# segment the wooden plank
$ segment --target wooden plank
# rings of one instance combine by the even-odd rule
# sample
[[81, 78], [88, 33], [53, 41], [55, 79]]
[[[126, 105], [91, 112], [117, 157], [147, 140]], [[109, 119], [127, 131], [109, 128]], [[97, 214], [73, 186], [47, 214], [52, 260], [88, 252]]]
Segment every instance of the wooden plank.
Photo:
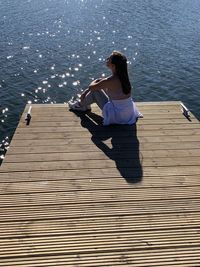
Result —
[[76, 179], [69, 175], [63, 172], [60, 173], [64, 175], [60, 175], [55, 176], [49, 172], [44, 174], [40, 172], [34, 172], [35, 176], [29, 176], [29, 173], [23, 172], [16, 172], [11, 173], [0, 173], [0, 194], [8, 194], [20, 192], [24, 193], [44, 191], [44, 188], [48, 186], [48, 192], [57, 191], [89, 190], [106, 189], [114, 189], [133, 188], [165, 187], [178, 187], [193, 186], [200, 185], [200, 174], [188, 175], [168, 175], [169, 174], [158, 176], [144, 176], [144, 179], [141, 180], [139, 184], [136, 183], [130, 187], [126, 180], [121, 178], [120, 175], [112, 177], [109, 176], [105, 177], [88, 177], [81, 175], [77, 174]]
[[[173, 214], [158, 214], [149, 216], [147, 215], [135, 215], [131, 214], [124, 216], [95, 217], [89, 223], [88, 218], [71, 218], [65, 219], [43, 220], [38, 220], [36, 219], [30, 222], [32, 223], [26, 222], [22, 223], [18, 221], [14, 222], [0, 222], [1, 238], [7, 238], [11, 237], [18, 238], [23, 238], [25, 234], [31, 237], [46, 236], [50, 236], [72, 234], [76, 235], [91, 233], [110, 233], [126, 232], [149, 231], [155, 231], [158, 229], [162, 230], [171, 229], [181, 229], [198, 228], [198, 225], [200, 217], [200, 213], [183, 213], [178, 215], [171, 213]], [[26, 225], [26, 229], [24, 231], [23, 226]]]
[[[101, 151], [98, 147], [93, 144], [78, 144], [80, 145], [72, 144], [62, 145], [52, 144], [48, 146], [23, 146], [23, 143], [21, 143], [21, 146], [12, 147], [12, 149], [8, 149], [5, 160], [3, 161], [6, 161], [8, 155], [28, 154], [39, 154], [44, 152], [49, 153], [64, 153], [79, 152], [99, 152]], [[140, 143], [139, 148], [140, 152], [143, 153], [149, 153], [149, 150], [152, 154], [154, 150], [155, 151], [159, 154], [158, 149], [159, 150], [163, 151], [160, 153], [165, 153], [165, 149], [166, 147], [171, 151], [177, 152], [174, 151], [178, 150], [180, 154], [182, 151], [186, 151], [192, 149], [193, 149], [195, 155], [195, 149], [199, 150], [200, 148], [200, 142], [189, 142], [185, 143], [181, 142], [177, 142], [175, 143], [154, 143], [152, 146], [152, 143]], [[129, 144], [128, 144], [119, 145], [118, 149], [116, 149], [116, 153], [120, 148], [120, 152], [126, 150], [129, 154], [132, 149]], [[106, 150], [109, 151], [109, 148]], [[10, 156], [9, 155], [9, 160], [10, 160]]]
[[[75, 118], [78, 122], [78, 118], [80, 121], [80, 117], [76, 116], [73, 112], [67, 113], [67, 116], [64, 112], [60, 114], [58, 114], [47, 112], [49, 113], [43, 116], [41, 116], [38, 112], [38, 115], [34, 114], [36, 115], [32, 116], [31, 123], [37, 121], [45, 122], [46, 121], [57, 121], [59, 122], [66, 121], [73, 118], [73, 121]], [[176, 113], [165, 114], [161, 113], [160, 114], [154, 113], [152, 113], [152, 114], [148, 112], [143, 116], [145, 117], [139, 120], [147, 120], [166, 119], [178, 119], [183, 118], [186, 122], [187, 120], [182, 114]], [[197, 122], [197, 121], [194, 116], [195, 115], [191, 115], [191, 119], [193, 122], [193, 120]], [[80, 115], [81, 116], [84, 118], [86, 116]]]
[[36, 219], [39, 220], [55, 219], [78, 218], [88, 218], [88, 222], [89, 221], [96, 217], [122, 216], [133, 215], [146, 215], [150, 216], [160, 214], [175, 214], [179, 217], [179, 213], [182, 214], [195, 213], [199, 213], [200, 199], [199, 198], [195, 199], [177, 199], [171, 200], [165, 199], [161, 200], [131, 201], [123, 201], [123, 206], [122, 203], [112, 202], [107, 202], [80, 203], [76, 206], [74, 203], [66, 204], [55, 204], [43, 205], [12, 207], [1, 207], [1, 213], [0, 222], [14, 222], [21, 221], [23, 226], [23, 222], [31, 221]]
[[174, 136], [178, 137], [185, 136], [191, 136], [191, 140], [195, 135], [199, 136], [199, 133], [200, 129], [185, 129], [184, 131], [182, 130], [168, 130], [146, 131], [142, 131], [136, 135], [136, 133], [129, 131], [122, 131], [103, 133], [105, 132], [94, 132], [96, 133], [85, 131], [87, 132], [68, 132], [48, 133], [25, 133], [23, 134], [16, 132], [14, 138], [13, 136], [13, 140], [31, 140], [38, 139], [36, 140], [46, 139], [44, 140], [53, 139], [61, 139], [68, 138], [72, 139], [81, 138], [87, 138], [87, 139], [91, 137], [91, 135], [97, 138], [101, 138], [105, 139], [112, 138], [118, 138], [119, 140], [125, 137], [128, 137], [134, 141], [136, 139], [141, 137], [162, 136]]
[[63, 253], [67, 250], [68, 253], [101, 252], [106, 252], [135, 249], [150, 249], [177, 247], [185, 247], [185, 245], [198, 246], [199, 233], [198, 229], [192, 229], [157, 230], [156, 232], [145, 231], [131, 233], [131, 232], [119, 234], [113, 233], [95, 233], [84, 235], [69, 235], [67, 236], [63, 235], [58, 237], [53, 235], [49, 241], [48, 237], [25, 237], [20, 240], [18, 238], [6, 239], [2, 240], [0, 247], [0, 257], [16, 257], [29, 255], [33, 256], [38, 254], [47, 256], [53, 254], [51, 253], [58, 254]]
[[[182, 113], [181, 109], [177, 106], [169, 107], [160, 107], [158, 108], [157, 106], [153, 108], [151, 107], [140, 108], [140, 112], [141, 111], [143, 115], [150, 114], [166, 114], [170, 115], [171, 114], [177, 114], [180, 116]], [[33, 109], [32, 114], [32, 116], [45, 116], [49, 117], [51, 115], [56, 116], [54, 117], [63, 116], [66, 112], [66, 107], [62, 108], [57, 108], [53, 107], [55, 108], [49, 108]], [[99, 115], [103, 114], [102, 113], [98, 108], [99, 107], [94, 107], [96, 108], [92, 108], [92, 113], [96, 113]], [[67, 113], [67, 116], [74, 116], [75, 113], [71, 112]], [[90, 112], [87, 113], [90, 114]], [[24, 114], [25, 116], [25, 113]]]
[[[32, 256], [20, 258], [16, 258], [17, 266], [30, 267], [34, 267], [38, 265], [42, 267], [50, 266], [51, 267], [60, 266], [64, 267], [67, 266], [71, 267], [77, 264], [87, 267], [102, 266], [113, 266], [114, 263], [118, 266], [133, 266], [136, 264], [140, 267], [144, 267], [145, 263], [152, 266], [171, 266], [186, 266], [183, 264], [187, 264], [187, 267], [193, 266], [198, 266], [199, 261], [198, 259], [199, 249], [195, 247], [192, 247], [187, 249], [183, 248], [174, 248], [147, 250], [140, 250], [136, 251], [130, 250], [125, 252], [121, 251], [116, 251], [96, 253], [88, 253], [80, 254], [82, 253], [70, 254], [66, 253], [62, 255], [48, 255], [48, 257], [42, 256]], [[10, 267], [12, 263], [12, 259], [7, 261], [1, 258], [0, 266], [8, 266]]]
[[48, 154], [44, 153], [36, 154], [25, 154], [9, 155], [9, 154], [5, 157], [4, 162], [10, 163], [23, 162], [34, 162], [61, 161], [85, 160], [93, 160], [91, 159], [100, 160], [107, 160], [109, 156], [112, 160], [123, 159], [138, 159], [138, 156], [141, 161], [144, 157], [147, 158], [182, 158], [184, 162], [184, 157], [200, 157], [200, 149], [174, 150], [155, 150], [139, 151], [139, 155], [130, 150], [122, 152], [120, 149], [116, 149], [114, 152], [109, 149], [102, 151], [102, 150], [90, 152], [83, 151], [84, 155], [77, 150], [77, 152], [69, 152], [67, 153], [63, 152]]
[[178, 158], [175, 160], [172, 158], [167, 158], [163, 159], [158, 158], [150, 159], [143, 159], [141, 163], [138, 159], [125, 159], [121, 160], [121, 159], [113, 161], [114, 160], [84, 160], [70, 161], [66, 161], [34, 162], [29, 162], [7, 163], [5, 162], [1, 168], [0, 172], [11, 171], [28, 171], [51, 170], [69, 170], [78, 169], [80, 170], [89, 168], [94, 169], [100, 173], [102, 168], [118, 168], [119, 172], [123, 172], [127, 168], [138, 168], [142, 170], [143, 166], [151, 167], [164, 166], [162, 167], [179, 166], [199, 166], [199, 157], [190, 158], [192, 157], [184, 157], [184, 162], [182, 158]]
[[[199, 145], [200, 139], [200, 135], [196, 135], [192, 136], [150, 136], [140, 137], [139, 139], [130, 137], [122, 138], [117, 138], [117, 142], [116, 146], [127, 144], [129, 144], [129, 146], [135, 147], [135, 143], [139, 145], [138, 146], [142, 143], [151, 143], [152, 149], [153, 149], [155, 143], [174, 143], [176, 147], [176, 142], [197, 142]], [[53, 139], [45, 139], [39, 140], [35, 139], [31, 140], [22, 140], [14, 139], [11, 141], [11, 145], [14, 146], [28, 146], [26, 147], [35, 146], [50, 146], [54, 144], [55, 145], [61, 146], [66, 145], [81, 145], [85, 144], [89, 145], [95, 143], [90, 139], [92, 138], [82, 138], [72, 139], [65, 137], [58, 139], [51, 138]], [[103, 141], [104, 144], [110, 144], [111, 142], [110, 137]], [[95, 141], [96, 145], [101, 144], [103, 144], [101, 140], [97, 138]]]
[[200, 266], [200, 252], [199, 248], [200, 240], [199, 228], [200, 216], [200, 189], [200, 123], [191, 113], [191, 121], [187, 120], [181, 113], [180, 102], [158, 102], [156, 103], [136, 103], [145, 117], [137, 122], [137, 137], [135, 127], [127, 126], [114, 126], [104, 127], [95, 122], [94, 113], [101, 115], [101, 111], [94, 105], [90, 114], [78, 116], [67, 109], [67, 105], [62, 104], [50, 105], [32, 105], [32, 118], [29, 126], [25, 125], [24, 116], [29, 106], [25, 110], [0, 170], [0, 199], [1, 203], [0, 230], [0, 266], [11, 267], [21, 266], [26, 267], [45, 266], [88, 266], [141, 266]]
[[[153, 108], [145, 109], [141, 108], [140, 110], [144, 117], [147, 115], [161, 115], [176, 116], [174, 115], [182, 116], [182, 114], [181, 109], [173, 107], [175, 108], [161, 109], [163, 108], [159, 109], [151, 109]], [[33, 109], [32, 113], [32, 117], [41, 117], [45, 116], [49, 117], [51, 116], [56, 117], [60, 117], [58, 116], [64, 117], [64, 114], [66, 114], [66, 109], [57, 109], [54, 108], [50, 109]], [[87, 112], [85, 115], [89, 117], [94, 114], [94, 113], [100, 115], [98, 116], [102, 116], [102, 112], [97, 108], [91, 110], [91, 112]], [[70, 112], [65, 116], [70, 117], [75, 117], [81, 115], [82, 118], [83, 114], [82, 115], [77, 113], [77, 116], [74, 112]]]
[[[102, 112], [97, 108], [91, 110], [93, 111], [85, 113], [80, 113], [70, 112], [65, 109], [67, 108], [57, 110], [57, 113], [54, 106], [54, 108], [49, 109], [45, 108], [37, 109], [32, 109], [32, 119], [41, 120], [41, 121], [45, 121], [45, 117], [46, 117], [46, 121], [48, 121], [50, 116], [53, 118], [57, 119], [59, 122], [59, 118], [60, 116], [63, 121], [64, 118], [68, 118], [68, 119], [73, 117], [73, 121], [75, 119], [83, 119], [86, 117], [97, 119], [102, 118]], [[170, 107], [165, 109], [161, 108], [156, 108], [150, 107], [149, 109], [145, 108], [140, 109], [140, 110], [144, 116], [144, 118], [140, 119], [140, 121], [144, 120], [147, 118], [159, 118], [159, 116], [164, 116], [166, 119], [170, 117], [176, 117], [180, 119], [182, 119], [186, 122], [190, 122], [194, 121], [192, 119], [197, 122], [199, 121], [197, 121], [192, 113], [190, 113], [190, 120], [187, 119], [182, 113], [179, 108], [175, 107], [171, 108]], [[21, 122], [25, 124], [24, 118], [25, 120], [26, 112], [22, 113], [22, 118]]]
[[53, 205], [56, 198], [56, 205], [74, 204], [76, 205], [86, 203], [110, 203], [114, 202], [118, 204], [124, 201], [134, 202], [135, 201], [162, 200], [191, 199], [198, 199], [200, 196], [200, 186], [196, 185], [195, 186], [175, 187], [158, 188], [154, 187], [150, 188], [138, 188], [134, 190], [134, 196], [130, 188], [121, 188], [117, 189], [113, 188], [100, 189], [94, 188], [96, 189], [81, 190], [75, 187], [74, 191], [70, 190], [63, 186], [60, 190], [56, 190], [52, 188], [52, 193], [50, 189], [49, 190], [51, 184], [46, 183], [40, 186], [41, 190], [40, 191], [37, 187], [34, 193], [34, 189], [28, 188], [27, 193], [23, 192], [23, 188], [21, 189], [14, 189], [10, 191], [6, 189], [1, 192], [1, 199], [2, 207], [20, 207], [31, 206], [31, 207], [39, 205], [42, 203], [42, 205]]
[[[23, 133], [34, 132], [74, 132], [72, 131], [79, 132], [84, 132], [88, 129], [86, 127], [84, 128], [79, 125], [76, 124], [72, 126], [70, 125], [66, 126], [64, 121], [64, 123], [60, 122], [51, 122], [51, 121], [41, 125], [43, 124], [39, 125], [43, 127], [38, 127], [37, 125], [33, 124], [32, 123], [31, 127], [27, 127], [24, 123], [20, 123], [17, 129], [16, 128], [16, 132], [20, 133], [25, 132]], [[166, 130], [171, 129], [175, 130], [196, 129], [200, 129], [200, 125], [198, 121], [193, 123], [188, 123], [176, 124], [172, 125], [164, 124], [160, 125], [156, 124], [137, 124], [137, 131], [154, 130]], [[109, 132], [115, 132], [120, 128], [121, 131], [133, 131], [133, 127], [131, 126], [124, 125], [120, 126], [116, 125], [112, 127], [107, 127], [108, 130], [109, 128]], [[101, 125], [95, 125], [94, 130], [94, 131], [99, 132], [104, 132], [106, 128]], [[88, 125], [89, 127], [89, 122]]]
[[[1, 167], [0, 172], [0, 178], [9, 180], [10, 178], [19, 180], [20, 179], [43, 180], [68, 179], [72, 179], [79, 178], [84, 179], [97, 178], [115, 178], [117, 177], [123, 179], [123, 178], [119, 172], [116, 168], [101, 168], [101, 171], [99, 172], [95, 169], [91, 169], [87, 168], [80, 171], [79, 169], [71, 170], [49, 170], [27, 171], [9, 171], [5, 169], [3, 172]], [[200, 165], [197, 166], [186, 166], [150, 167], [143, 167], [142, 171], [143, 173], [143, 178], [150, 177], [162, 177], [160, 178], [171, 176], [183, 176], [200, 175]], [[141, 171], [134, 168], [127, 168], [126, 173], [127, 177], [133, 178], [133, 183], [136, 178], [136, 182], [138, 182], [137, 177], [141, 175]]]
[[[26, 121], [20, 121], [18, 127], [28, 128], [36, 127], [45, 127], [54, 126], [58, 127], [62, 126], [67, 127], [75, 127], [79, 126], [80, 128], [80, 122], [81, 122], [80, 118], [74, 117], [76, 118], [63, 120], [62, 121], [57, 119], [58, 118], [53, 118], [46, 120], [48, 119], [41, 121], [31, 120], [31, 123], [28, 127], [25, 122]], [[199, 125], [199, 121], [196, 119], [191, 120], [193, 121], [189, 121], [184, 118], [180, 117], [182, 118], [172, 119], [153, 119], [153, 118], [149, 120], [142, 119], [138, 120], [137, 125], [138, 126], [142, 125], [143, 127], [147, 125], [156, 125], [159, 127], [164, 126], [162, 125], [167, 125], [167, 129], [171, 128], [175, 125], [180, 124], [184, 124], [186, 125], [191, 124], [195, 123], [193, 124]], [[96, 123], [96, 127], [98, 128], [99, 127]]]
[[[45, 126], [41, 125], [43, 127], [40, 127], [32, 125], [31, 128], [30, 128], [25, 125], [22, 126], [24, 127], [18, 127], [16, 131], [18, 133], [33, 133], [48, 132], [48, 133], [55, 132], [53, 133], [60, 132], [83, 132], [87, 131], [87, 128], [79, 128], [81, 127], [76, 125], [74, 126], [64, 126], [60, 123], [49, 122], [49, 124]], [[170, 125], [166, 124], [162, 125], [153, 124], [149, 125], [148, 124], [146, 125], [137, 125], [137, 131], [156, 130], [166, 130], [171, 129]], [[179, 124], [173, 125], [173, 130], [181, 130], [196, 129], [200, 129], [200, 124], [198, 123], [189, 124], [191, 123], [186, 123], [184, 124]], [[97, 131], [101, 132], [105, 131], [104, 127], [103, 127], [99, 125], [95, 127], [95, 131], [97, 132]], [[128, 131], [130, 127], [124, 126], [119, 129], [124, 130]], [[112, 130], [116, 132], [116, 129]]]

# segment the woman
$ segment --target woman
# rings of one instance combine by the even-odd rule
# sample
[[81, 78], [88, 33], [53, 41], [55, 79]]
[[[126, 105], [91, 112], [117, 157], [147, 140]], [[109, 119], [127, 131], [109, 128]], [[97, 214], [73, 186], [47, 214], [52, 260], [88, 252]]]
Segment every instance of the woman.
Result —
[[72, 100], [68, 102], [70, 109], [74, 110], [85, 111], [89, 109], [92, 103], [96, 103], [102, 111], [104, 121], [103, 123], [104, 125], [115, 124], [134, 124], [141, 115], [137, 109], [131, 97], [131, 87], [128, 75], [127, 66], [127, 60], [125, 56], [121, 53], [117, 51], [113, 51], [110, 57], [107, 58], [106, 63], [108, 68], [112, 71], [112, 75], [106, 78], [94, 80], [85, 91], [81, 94], [79, 99], [73, 102]]

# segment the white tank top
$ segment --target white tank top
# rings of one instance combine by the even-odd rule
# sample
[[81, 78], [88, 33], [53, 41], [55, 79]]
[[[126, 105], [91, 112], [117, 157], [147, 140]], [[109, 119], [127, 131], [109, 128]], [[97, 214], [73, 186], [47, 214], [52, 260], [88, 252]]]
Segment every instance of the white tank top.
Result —
[[113, 90], [109, 89], [105, 89], [105, 91], [108, 96], [111, 100], [118, 100], [127, 98], [131, 95], [130, 94], [126, 95], [124, 94], [122, 88], [118, 88], [120, 89], [111, 89]]

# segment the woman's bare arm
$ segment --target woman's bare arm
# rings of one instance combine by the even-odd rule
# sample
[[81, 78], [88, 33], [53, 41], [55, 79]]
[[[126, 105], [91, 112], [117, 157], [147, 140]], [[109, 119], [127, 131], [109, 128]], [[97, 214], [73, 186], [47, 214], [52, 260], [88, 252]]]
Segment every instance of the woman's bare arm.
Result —
[[92, 81], [90, 85], [89, 84], [89, 89], [91, 90], [95, 90], [106, 89], [109, 85], [109, 78], [102, 78], [104, 79], [99, 79]]
[[95, 85], [103, 79], [101, 78], [97, 79], [94, 79], [96, 80], [92, 81], [90, 85], [87, 89], [83, 91], [80, 97], [81, 101], [83, 101], [83, 100], [87, 94], [90, 90], [90, 86], [92, 85]]

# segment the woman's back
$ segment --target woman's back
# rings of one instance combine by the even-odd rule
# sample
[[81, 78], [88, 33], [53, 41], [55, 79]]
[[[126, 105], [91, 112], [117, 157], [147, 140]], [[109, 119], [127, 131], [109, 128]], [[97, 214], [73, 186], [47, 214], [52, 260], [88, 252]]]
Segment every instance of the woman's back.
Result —
[[121, 83], [118, 77], [116, 76], [111, 76], [107, 79], [109, 80], [109, 84], [108, 88], [104, 89], [104, 90], [111, 100], [117, 100], [126, 99], [130, 97], [131, 95], [131, 93], [127, 94], [124, 94]]

